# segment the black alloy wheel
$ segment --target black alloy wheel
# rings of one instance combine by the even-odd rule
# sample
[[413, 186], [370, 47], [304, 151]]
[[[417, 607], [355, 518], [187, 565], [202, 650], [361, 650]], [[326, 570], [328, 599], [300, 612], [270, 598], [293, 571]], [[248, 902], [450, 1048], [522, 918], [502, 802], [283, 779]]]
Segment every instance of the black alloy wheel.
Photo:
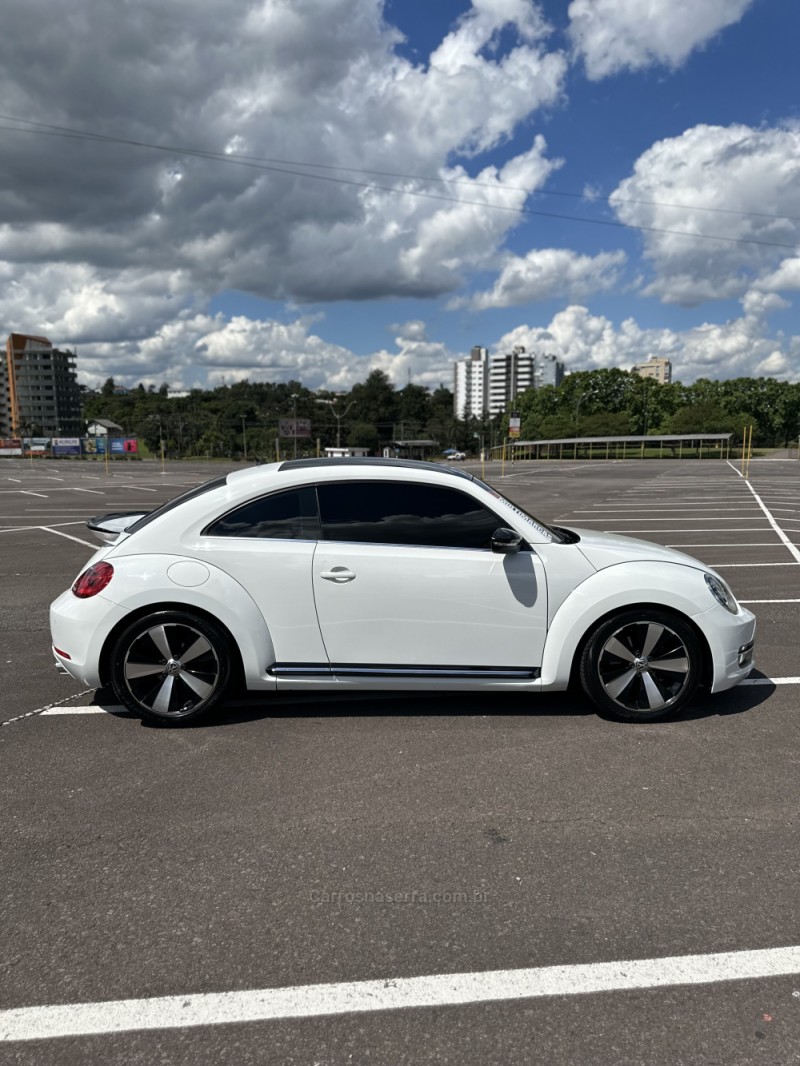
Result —
[[163, 724], [181, 724], [197, 720], [221, 700], [229, 686], [232, 672], [230, 642], [227, 634], [220, 626], [205, 618], [184, 611], [161, 611], [139, 618], [124, 630], [115, 642], [111, 657], [111, 684], [116, 696], [124, 706], [146, 720]]
[[622, 612], [602, 624], [586, 644], [580, 661], [580, 679], [585, 692], [599, 708], [614, 717], [630, 721], [652, 721], [676, 714], [687, 705], [695, 693], [701, 677], [702, 657], [700, 642], [691, 626], [679, 616], [655, 608]]

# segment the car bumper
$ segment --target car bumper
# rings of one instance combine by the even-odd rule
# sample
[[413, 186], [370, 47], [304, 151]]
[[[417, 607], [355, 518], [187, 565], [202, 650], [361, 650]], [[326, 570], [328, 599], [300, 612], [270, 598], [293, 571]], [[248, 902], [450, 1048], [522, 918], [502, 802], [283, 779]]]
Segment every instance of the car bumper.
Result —
[[754, 667], [754, 649], [756, 630], [756, 619], [753, 613], [741, 607], [735, 616], [719, 605], [695, 620], [702, 630], [711, 648], [713, 665], [710, 690], [713, 694], [731, 688], [747, 677]]
[[109, 633], [129, 612], [100, 595], [81, 600], [70, 591], [66, 591], [50, 605], [50, 626], [53, 651], [57, 667], [91, 688], [97, 688], [101, 686], [100, 665], [102, 648]]

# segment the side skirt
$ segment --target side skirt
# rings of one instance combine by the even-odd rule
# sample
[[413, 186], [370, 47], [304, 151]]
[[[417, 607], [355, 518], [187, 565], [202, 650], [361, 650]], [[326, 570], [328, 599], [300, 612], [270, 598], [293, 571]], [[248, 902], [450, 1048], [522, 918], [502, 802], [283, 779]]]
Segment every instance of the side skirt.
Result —
[[456, 681], [491, 680], [533, 681], [540, 677], [541, 671], [539, 667], [447, 666], [408, 666], [393, 664], [364, 664], [274, 663], [267, 671], [269, 676], [281, 679], [291, 679], [359, 678], [366, 679], [391, 678], [404, 678], [416, 680], [435, 679], [447, 679]]

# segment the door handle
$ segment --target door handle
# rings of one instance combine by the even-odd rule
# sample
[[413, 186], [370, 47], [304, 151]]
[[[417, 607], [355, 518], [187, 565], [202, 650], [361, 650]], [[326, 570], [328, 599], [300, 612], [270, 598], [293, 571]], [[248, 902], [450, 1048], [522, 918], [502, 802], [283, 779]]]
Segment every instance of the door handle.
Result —
[[324, 579], [338, 583], [345, 583], [354, 580], [356, 575], [346, 567], [340, 566], [328, 571], [322, 571], [319, 576]]

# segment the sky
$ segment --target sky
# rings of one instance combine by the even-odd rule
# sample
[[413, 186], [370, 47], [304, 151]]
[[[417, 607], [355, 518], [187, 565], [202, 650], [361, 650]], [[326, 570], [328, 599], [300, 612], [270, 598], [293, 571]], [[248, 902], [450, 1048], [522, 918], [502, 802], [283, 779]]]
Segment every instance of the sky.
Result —
[[668, 357], [679, 381], [754, 375], [800, 381], [800, 5], [794, 0], [164, 0], [109, 5], [108, 0], [4, 0], [0, 59], [0, 331], [46, 335], [56, 347], [77, 349], [79, 380], [191, 388], [250, 381], [300, 381], [309, 388], [347, 389], [377, 367], [398, 385], [452, 386], [453, 363], [478, 343], [499, 354], [516, 345], [558, 355], [569, 373]]

